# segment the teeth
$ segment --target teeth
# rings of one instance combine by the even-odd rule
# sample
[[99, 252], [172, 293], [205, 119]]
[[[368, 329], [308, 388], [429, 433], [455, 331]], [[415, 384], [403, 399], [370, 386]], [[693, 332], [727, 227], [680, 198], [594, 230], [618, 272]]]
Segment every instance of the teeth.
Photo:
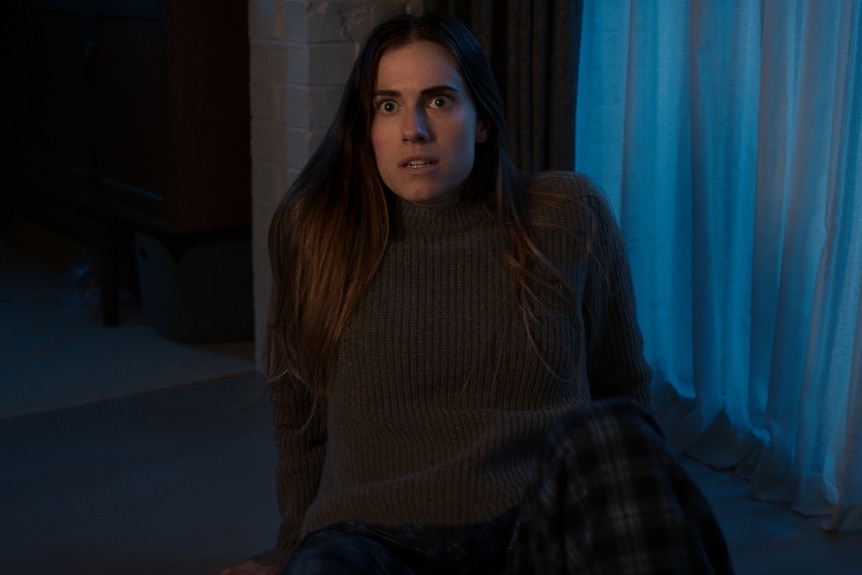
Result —
[[411, 161], [406, 164], [407, 167], [414, 168], [423, 167], [431, 164], [427, 161]]

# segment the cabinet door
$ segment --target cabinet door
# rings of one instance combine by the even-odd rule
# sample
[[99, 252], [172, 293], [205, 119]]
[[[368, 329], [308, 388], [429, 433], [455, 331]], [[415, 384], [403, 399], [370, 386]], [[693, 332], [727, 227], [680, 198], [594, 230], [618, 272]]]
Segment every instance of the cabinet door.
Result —
[[28, 86], [24, 114], [30, 125], [25, 127], [27, 141], [29, 172], [41, 188], [61, 185], [73, 194], [84, 194], [89, 188], [93, 174], [93, 115], [92, 96], [93, 60], [92, 41], [88, 38], [85, 15], [70, 2], [35, 3], [24, 19], [29, 29], [28, 51], [31, 61], [25, 80]]
[[183, 231], [246, 226], [250, 223], [251, 190], [250, 163], [249, 56], [247, 3], [239, 1], [171, 0], [170, 5], [170, 23], [168, 41], [171, 48], [168, 70], [171, 140], [172, 148], [170, 210], [173, 229]]
[[135, 220], [160, 220], [167, 188], [168, 134], [165, 29], [159, 0], [114, 0], [110, 2], [87, 0], [30, 0], [22, 18], [26, 31], [29, 64], [24, 81], [27, 95], [25, 116], [30, 125], [25, 127], [28, 179], [38, 190]]
[[20, 0], [27, 64], [21, 81], [26, 102], [21, 117], [23, 168], [25, 183], [48, 197], [86, 205], [136, 225], [180, 233], [218, 230], [249, 226], [251, 205], [249, 137], [247, 5], [243, 2], [211, 2], [207, 0]]
[[96, 109], [96, 171], [98, 175], [97, 190], [100, 203], [118, 215], [162, 227], [166, 218], [165, 203], [169, 188], [168, 166], [170, 161], [168, 129], [168, 92], [166, 68], [167, 56], [164, 28], [155, 9], [151, 16], [146, 10], [121, 14], [95, 13], [97, 49], [94, 104]]

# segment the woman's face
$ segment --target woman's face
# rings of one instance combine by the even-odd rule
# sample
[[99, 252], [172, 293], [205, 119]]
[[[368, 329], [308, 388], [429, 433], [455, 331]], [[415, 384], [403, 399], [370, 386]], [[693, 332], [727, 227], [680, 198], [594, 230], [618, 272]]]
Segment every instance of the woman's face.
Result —
[[386, 186], [402, 199], [427, 206], [445, 206], [456, 202], [459, 188], [469, 175], [473, 167], [476, 144], [487, 140], [487, 127], [477, 118], [477, 112], [468, 88], [454, 60], [445, 48], [433, 42], [420, 40], [385, 52], [380, 59], [373, 98], [375, 108], [371, 128], [371, 141], [379, 173]]

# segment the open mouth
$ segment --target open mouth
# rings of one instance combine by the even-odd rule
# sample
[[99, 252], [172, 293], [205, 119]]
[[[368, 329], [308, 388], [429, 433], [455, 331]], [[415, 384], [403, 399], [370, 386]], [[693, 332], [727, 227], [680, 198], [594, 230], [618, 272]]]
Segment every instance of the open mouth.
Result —
[[416, 169], [428, 167], [434, 165], [435, 162], [428, 160], [412, 160], [407, 162], [402, 166], [411, 169]]

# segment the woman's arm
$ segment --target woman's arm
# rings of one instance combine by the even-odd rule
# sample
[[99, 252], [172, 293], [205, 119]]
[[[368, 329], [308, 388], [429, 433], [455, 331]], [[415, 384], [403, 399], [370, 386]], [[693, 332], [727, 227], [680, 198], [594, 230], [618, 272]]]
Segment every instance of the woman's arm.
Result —
[[589, 197], [595, 231], [591, 247], [583, 309], [586, 332], [587, 365], [591, 395], [595, 399], [611, 397], [629, 397], [653, 413], [650, 388], [652, 373], [643, 355], [643, 340], [637, 320], [634, 290], [627, 253], [620, 230], [605, 198], [597, 191]]
[[276, 490], [281, 521], [275, 549], [254, 558], [258, 562], [273, 564], [283, 564], [298, 544], [305, 512], [311, 504], [317, 492], [325, 452], [326, 440], [325, 416], [322, 407], [315, 402], [314, 396], [309, 389], [288, 378], [272, 382], [271, 393], [273, 410], [274, 442], [278, 452], [278, 462], [276, 474]]

